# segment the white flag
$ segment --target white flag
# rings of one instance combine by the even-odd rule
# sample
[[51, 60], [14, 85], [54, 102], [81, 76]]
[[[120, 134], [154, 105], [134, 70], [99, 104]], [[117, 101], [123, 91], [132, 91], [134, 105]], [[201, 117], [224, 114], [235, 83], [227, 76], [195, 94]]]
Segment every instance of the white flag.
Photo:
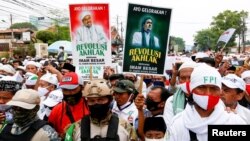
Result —
[[220, 41], [225, 42], [227, 45], [227, 43], [230, 39], [231, 37], [234, 33], [236, 29], [232, 28], [229, 28], [229, 29], [223, 32], [220, 37], [217, 43]]

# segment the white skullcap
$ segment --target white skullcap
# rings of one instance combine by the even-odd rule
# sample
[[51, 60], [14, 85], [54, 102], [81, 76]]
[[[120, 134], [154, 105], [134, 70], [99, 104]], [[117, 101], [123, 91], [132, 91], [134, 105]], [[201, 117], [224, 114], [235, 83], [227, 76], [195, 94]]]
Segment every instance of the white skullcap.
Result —
[[80, 17], [81, 21], [85, 16], [90, 15], [91, 15], [91, 12], [89, 11], [85, 11], [81, 13]]
[[193, 89], [199, 86], [204, 85], [214, 85], [220, 88], [221, 88], [221, 78], [222, 80], [220, 73], [214, 68], [204, 63], [199, 63], [199, 65], [198, 66], [194, 68], [193, 72], [191, 73], [190, 84], [190, 91], [192, 92]]
[[208, 54], [207, 54], [203, 52], [198, 52], [196, 55], [195, 59], [201, 59], [199, 58], [209, 57]]
[[11, 65], [7, 64], [2, 66], [1, 65], [0, 70], [1, 70], [14, 75], [16, 72], [15, 70]]
[[54, 85], [57, 85], [58, 84], [58, 80], [56, 76], [56, 74], [47, 73], [45, 74], [39, 79], [45, 81]]
[[25, 66], [25, 70], [28, 65], [32, 65], [38, 68], [39, 66], [37, 65], [39, 64], [33, 61], [28, 61]]
[[248, 71], [244, 71], [241, 75], [241, 78], [244, 79], [248, 77], [250, 77], [250, 70], [246, 70]]
[[17, 69], [21, 69], [21, 70], [25, 71], [25, 67], [23, 66], [18, 66]]
[[194, 68], [198, 66], [198, 64], [196, 62], [192, 61], [187, 61], [183, 63], [178, 70], [179, 72], [181, 69], [188, 68]]
[[2, 59], [1, 57], [1, 61], [2, 61], [6, 59], [4, 56]]

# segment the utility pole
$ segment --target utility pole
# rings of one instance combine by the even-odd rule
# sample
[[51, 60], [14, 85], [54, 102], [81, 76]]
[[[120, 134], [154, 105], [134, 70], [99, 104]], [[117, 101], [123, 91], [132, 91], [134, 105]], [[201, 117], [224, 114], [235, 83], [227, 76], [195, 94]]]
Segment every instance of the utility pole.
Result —
[[243, 20], [241, 21], [243, 21], [242, 34], [242, 42], [243, 48], [242, 53], [245, 53], [245, 18], [243, 16]]
[[241, 30], [239, 34], [238, 35], [239, 37], [238, 50], [239, 55], [241, 51], [241, 46], [240, 48], [241, 44], [240, 46], [241, 42], [240, 44], [241, 38]]
[[[14, 35], [13, 32], [13, 28], [11, 28], [11, 37], [10, 46], [9, 51], [10, 49], [10, 53], [9, 57], [11, 58], [13, 55], [13, 46], [12, 42], [13, 44], [13, 39]], [[12, 19], [12, 14], [10, 14], [10, 22], [12, 27], [13, 21], [12, 23], [13, 19], [12, 21], [13, 17]]]
[[123, 41], [123, 29], [124, 31], [123, 27], [123, 23], [121, 21], [121, 38]]
[[119, 18], [118, 14], [116, 19], [117, 25], [117, 31], [119, 34]]

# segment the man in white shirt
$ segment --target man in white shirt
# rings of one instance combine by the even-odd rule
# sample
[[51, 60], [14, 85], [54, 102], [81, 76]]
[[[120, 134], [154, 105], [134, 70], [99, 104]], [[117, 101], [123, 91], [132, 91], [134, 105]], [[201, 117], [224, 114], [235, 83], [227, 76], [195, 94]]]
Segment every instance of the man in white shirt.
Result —
[[133, 101], [134, 97], [137, 93], [137, 92], [133, 83], [129, 80], [122, 80], [118, 81], [113, 89], [114, 92], [113, 93], [115, 100], [115, 102], [113, 106], [112, 112], [116, 113], [119, 117], [124, 119], [125, 120], [126, 120], [132, 125], [136, 124], [135, 123], [135, 119], [137, 118], [138, 114], [137, 108], [136, 107]]
[[160, 48], [159, 41], [159, 39], [152, 33], [153, 21], [151, 17], [146, 17], [142, 20], [141, 31], [137, 32], [136, 32], [133, 34], [132, 45], [136, 46], [147, 47], [156, 48]]
[[77, 35], [76, 38], [77, 42], [88, 43], [98, 43], [100, 44], [107, 43], [107, 38], [102, 27], [99, 25], [95, 25], [91, 22], [93, 22], [93, 15], [88, 11], [84, 11], [81, 16], [81, 20], [83, 25], [79, 28], [78, 29], [76, 35]]
[[231, 112], [229, 113], [225, 111], [224, 105], [219, 96], [221, 92], [221, 76], [219, 72], [214, 68], [203, 63], [194, 69], [191, 75], [190, 84], [190, 89], [193, 100], [189, 100], [184, 111], [176, 115], [173, 120], [168, 129], [169, 135], [169, 141], [187, 141], [191, 140], [208, 141], [208, 125], [215, 125], [222, 124], [220, 125], [231, 124], [246, 124], [246, 122], [238, 115]]
[[222, 92], [220, 96], [221, 99], [224, 103], [227, 108], [231, 108], [227, 110], [231, 110], [237, 113], [240, 117], [248, 123], [246, 124], [250, 124], [250, 110], [245, 107], [244, 107], [238, 103], [244, 96], [244, 92], [246, 89], [246, 85], [243, 79], [239, 77], [234, 74], [229, 74], [225, 76], [224, 76], [222, 80]]

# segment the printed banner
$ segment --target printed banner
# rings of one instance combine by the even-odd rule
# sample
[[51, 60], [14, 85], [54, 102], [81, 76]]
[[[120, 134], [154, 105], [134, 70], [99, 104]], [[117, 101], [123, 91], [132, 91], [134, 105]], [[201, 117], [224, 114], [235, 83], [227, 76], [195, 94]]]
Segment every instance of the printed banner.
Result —
[[100, 78], [102, 72], [101, 71], [103, 66], [111, 65], [111, 51], [110, 34], [109, 11], [109, 4], [73, 4], [69, 5], [70, 13], [71, 37], [73, 46], [72, 52], [73, 58], [73, 63], [76, 67], [76, 72], [82, 76], [83, 78], [88, 79], [90, 75], [89, 70], [90, 66], [92, 66], [93, 78]]
[[128, 9], [126, 36], [124, 52], [123, 72], [143, 73], [152, 74], [164, 74], [164, 67], [167, 50], [169, 35], [169, 31], [171, 15], [172, 10], [171, 9], [155, 7], [140, 5], [133, 4], [129, 4]]
[[46, 43], [35, 43], [36, 55], [38, 57], [43, 57], [48, 56], [48, 44]]

